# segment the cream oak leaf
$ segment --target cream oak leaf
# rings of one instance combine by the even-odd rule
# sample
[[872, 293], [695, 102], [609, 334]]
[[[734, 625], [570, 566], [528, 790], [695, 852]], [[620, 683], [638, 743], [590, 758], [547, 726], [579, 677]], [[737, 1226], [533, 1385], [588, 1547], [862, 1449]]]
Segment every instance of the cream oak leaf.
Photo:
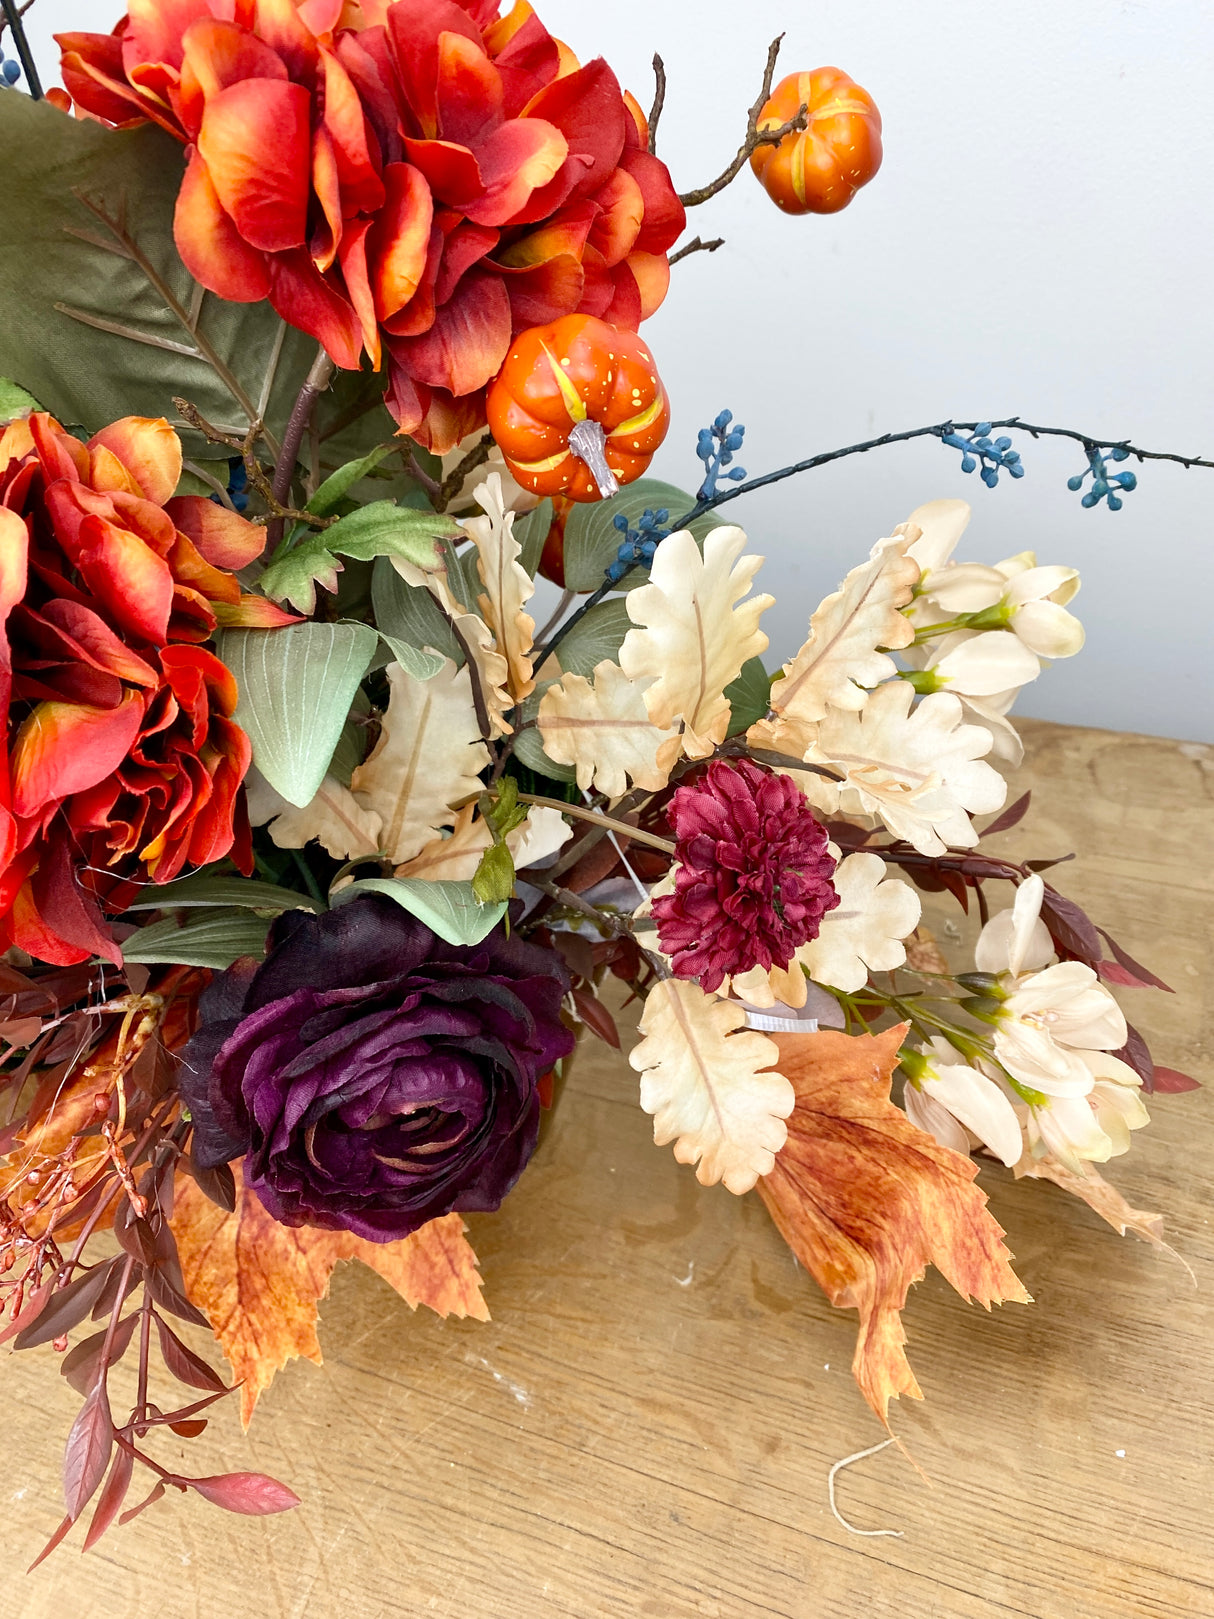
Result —
[[746, 1029], [746, 1014], [740, 1007], [709, 994], [692, 982], [672, 978], [658, 982], [648, 994], [640, 1026], [643, 1038], [630, 1054], [630, 1064], [641, 1073], [641, 1107], [654, 1117], [654, 1140], [660, 1146], [673, 1142], [677, 1161], [697, 1165], [697, 1179], [706, 1186], [722, 1182], [729, 1191], [739, 1195], [752, 1189], [760, 1177], [770, 1173], [788, 1134], [784, 1121], [796, 1105], [792, 1084], [773, 1067], [779, 1057], [776, 1045], [764, 1035]]
[[594, 669], [593, 682], [571, 673], [547, 688], [539, 706], [538, 723], [545, 751], [554, 762], [575, 768], [579, 787], [586, 792], [593, 786], [612, 799], [625, 793], [630, 783], [651, 792], [664, 788], [681, 749], [679, 736], [674, 726], [660, 727], [652, 722], [646, 700], [651, 679], [631, 680], [618, 665], [606, 659]]

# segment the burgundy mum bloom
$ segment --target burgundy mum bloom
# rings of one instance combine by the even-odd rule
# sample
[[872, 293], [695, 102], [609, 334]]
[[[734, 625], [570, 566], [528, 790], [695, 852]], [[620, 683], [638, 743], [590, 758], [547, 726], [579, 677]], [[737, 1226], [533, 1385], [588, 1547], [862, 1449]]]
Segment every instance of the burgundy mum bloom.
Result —
[[773, 774], [746, 760], [730, 763], [717, 760], [696, 783], [679, 789], [671, 800], [670, 817], [678, 841], [674, 893], [654, 901], [660, 946], [670, 957], [677, 977], [698, 978], [704, 990], [715, 991], [727, 975], [741, 974], [755, 966], [785, 968], [798, 948], [817, 937], [824, 915], [840, 902], [831, 882], [836, 863], [827, 850], [827, 835], [791, 778]]

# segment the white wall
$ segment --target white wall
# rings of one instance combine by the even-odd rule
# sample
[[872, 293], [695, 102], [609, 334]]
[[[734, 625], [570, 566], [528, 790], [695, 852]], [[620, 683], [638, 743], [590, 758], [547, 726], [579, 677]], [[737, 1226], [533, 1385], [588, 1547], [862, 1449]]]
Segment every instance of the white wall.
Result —
[[[885, 167], [842, 215], [794, 220], [781, 216], [750, 176], [692, 215], [692, 233], [728, 238], [726, 248], [676, 265], [670, 299], [647, 328], [674, 400], [677, 426], [654, 471], [686, 486], [695, 482], [694, 431], [727, 404], [750, 431], [743, 463], [753, 474], [862, 438], [943, 419], [1010, 415], [1214, 458], [1214, 314], [1214, 9], [1209, 0], [842, 0], [813, 6], [793, 0], [626, 0], [539, 0], [540, 15], [586, 59], [601, 51], [647, 106], [654, 49], [664, 55], [671, 81], [658, 149], [683, 190], [711, 179], [737, 148], [770, 38], [785, 29], [782, 71], [833, 63], [874, 94], [885, 118]], [[799, 644], [808, 610], [881, 534], [926, 498], [962, 494], [976, 506], [966, 554], [991, 561], [1027, 547], [1084, 571], [1077, 609], [1089, 629], [1085, 652], [1047, 673], [1022, 701], [1023, 712], [1061, 720], [1214, 741], [1214, 688], [1208, 659], [1214, 472], [1147, 464], [1121, 512], [1083, 511], [1064, 481], [1085, 464], [1079, 445], [1024, 441], [1027, 476], [991, 491], [960, 472], [956, 453], [930, 441], [887, 449], [800, 477], [734, 507], [769, 562], [762, 581], [779, 599], [765, 621], [779, 657]], [[108, 26], [110, 7], [95, 0], [41, 0], [29, 17], [41, 62], [53, 65], [52, 28]]]

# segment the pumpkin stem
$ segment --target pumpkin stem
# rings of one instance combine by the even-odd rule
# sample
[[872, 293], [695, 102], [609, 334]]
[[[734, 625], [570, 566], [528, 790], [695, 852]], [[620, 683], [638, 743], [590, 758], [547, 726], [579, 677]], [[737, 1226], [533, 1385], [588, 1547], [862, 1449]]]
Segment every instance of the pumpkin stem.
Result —
[[601, 423], [590, 417], [575, 424], [569, 434], [568, 442], [573, 453], [582, 460], [589, 470], [597, 485], [602, 498], [607, 499], [619, 492], [619, 482], [606, 461], [606, 435]]

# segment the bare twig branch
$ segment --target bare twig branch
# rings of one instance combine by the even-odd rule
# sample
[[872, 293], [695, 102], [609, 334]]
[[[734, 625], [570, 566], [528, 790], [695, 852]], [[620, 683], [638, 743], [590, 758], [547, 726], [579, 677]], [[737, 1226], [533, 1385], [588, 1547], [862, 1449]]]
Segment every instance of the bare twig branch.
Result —
[[615, 832], [626, 838], [646, 845], [671, 856], [676, 852], [674, 843], [596, 810], [584, 807], [580, 805], [520, 791], [517, 796], [520, 803], [526, 802], [539, 807], [549, 807], [577, 819], [583, 820], [606, 832]]
[[492, 433], [487, 431], [464, 456], [438, 487], [436, 497], [437, 510], [444, 513], [449, 502], [457, 496], [469, 474], [489, 459], [494, 443]]
[[664, 63], [660, 54], [655, 53], [652, 62], [655, 79], [655, 95], [648, 119], [648, 149], [651, 154], [656, 153], [656, 137], [658, 125], [664, 108], [667, 84], [667, 79]]
[[670, 256], [668, 261], [671, 266], [689, 255], [699, 251], [713, 253], [724, 245], [725, 239], [720, 237], [706, 242], [697, 236]]
[[524, 875], [524, 880], [563, 908], [585, 917], [592, 922], [602, 931], [616, 937], [634, 937], [631, 923], [622, 916], [599, 909], [574, 892], [529, 872]]
[[737, 176], [758, 147], [777, 144], [789, 134], [805, 130], [808, 126], [808, 107], [803, 102], [795, 116], [777, 128], [761, 132], [758, 127], [758, 120], [771, 94], [775, 68], [783, 35], [779, 35], [770, 44], [761, 91], [749, 111], [746, 136], [733, 161], [716, 179], [707, 185], [681, 195], [680, 200], [686, 208], [700, 205], [727, 187]]

